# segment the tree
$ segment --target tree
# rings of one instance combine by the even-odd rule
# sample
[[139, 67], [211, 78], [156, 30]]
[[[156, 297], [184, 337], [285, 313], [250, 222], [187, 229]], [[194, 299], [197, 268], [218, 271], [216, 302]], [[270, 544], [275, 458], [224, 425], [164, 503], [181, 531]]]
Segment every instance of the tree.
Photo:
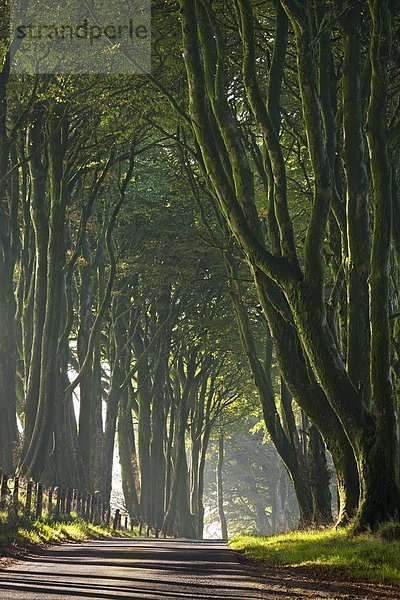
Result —
[[[212, 7], [204, 3], [181, 0], [182, 37], [188, 82], [190, 110], [195, 138], [201, 154], [201, 159], [223, 216], [246, 256], [259, 290], [260, 298], [271, 298], [270, 279], [283, 291], [292, 319], [309, 362], [332, 408], [336, 413], [351, 444], [356, 458], [361, 491], [358, 518], [358, 527], [373, 527], [387, 518], [393, 517], [398, 500], [398, 484], [393, 460], [386, 463], [385, 472], [387, 494], [377, 496], [374, 478], [383, 473], [377, 457], [383, 448], [379, 432], [383, 423], [382, 414], [388, 414], [392, 427], [396, 422], [391, 393], [373, 395], [374, 416], [365, 403], [361, 389], [354, 386], [327, 321], [324, 293], [326, 277], [323, 260], [324, 242], [330, 210], [334, 210], [333, 175], [329, 145], [332, 135], [329, 127], [331, 114], [318, 80], [330, 73], [330, 56], [322, 50], [321, 36], [314, 30], [310, 3], [281, 2], [293, 28], [298, 66], [298, 84], [309, 156], [309, 165], [314, 177], [313, 203], [304, 242], [303, 261], [301, 267], [295, 244], [291, 217], [288, 209], [286, 168], [282, 147], [258, 83], [254, 24], [251, 1], [239, 1], [239, 30], [243, 46], [243, 80], [247, 99], [256, 125], [263, 136], [272, 170], [274, 190], [274, 209], [279, 235], [279, 252], [271, 252], [262, 237], [256, 209], [252, 170], [245, 148], [239, 120], [229, 103], [225, 48], [226, 39]], [[381, 12], [372, 3], [370, 7], [374, 25], [372, 39], [382, 36], [389, 40], [391, 10], [385, 5]], [[382, 374], [382, 363], [377, 367], [374, 348], [372, 344], [369, 371], [373, 390], [376, 381], [388, 378]], [[389, 43], [381, 48], [371, 43], [372, 62], [378, 60], [381, 68], [390, 47]], [[313, 46], [316, 42], [321, 46], [320, 61], [317, 67], [313, 58]], [[374, 223], [375, 240], [384, 238], [379, 229], [379, 219]], [[379, 349], [385, 352], [386, 361], [390, 361], [389, 346], [382, 344]], [[369, 113], [374, 114], [376, 103], [372, 92]], [[392, 439], [392, 458], [398, 455], [396, 442]], [[383, 161], [378, 168], [390, 182]], [[375, 298], [372, 285], [370, 297], [372, 315]], [[381, 309], [388, 300], [387, 294], [380, 295]], [[387, 331], [385, 315], [379, 324]], [[386, 87], [383, 78], [381, 83], [384, 94]]]

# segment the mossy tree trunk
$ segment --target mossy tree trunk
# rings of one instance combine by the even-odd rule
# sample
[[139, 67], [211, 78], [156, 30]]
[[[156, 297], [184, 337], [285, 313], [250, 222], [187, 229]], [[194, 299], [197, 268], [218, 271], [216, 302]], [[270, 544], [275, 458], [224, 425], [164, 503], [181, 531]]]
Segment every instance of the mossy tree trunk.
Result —
[[[122, 420], [121, 425], [127, 428], [128, 424], [124, 419], [126, 416], [127, 405], [126, 388], [122, 391], [122, 385], [124, 381], [125, 365], [127, 348], [126, 307], [123, 294], [114, 295], [111, 307], [112, 320], [110, 333], [111, 337], [111, 342], [109, 352], [109, 362], [111, 366], [109, 394], [107, 396], [107, 402], [105, 428], [103, 442], [103, 452], [102, 461], [103, 469], [102, 488], [104, 501], [109, 505], [112, 487], [112, 475], [116, 432], [118, 415], [121, 415], [121, 407], [122, 409]], [[126, 467], [126, 455], [123, 455], [124, 460], [124, 467]], [[120, 290], [123, 286], [123, 282], [119, 282]], [[128, 444], [132, 442], [127, 438], [126, 443]]]
[[175, 376], [176, 382], [174, 386], [174, 401], [176, 406], [173, 457], [173, 476], [168, 508], [165, 515], [162, 529], [166, 534], [177, 533], [182, 537], [197, 538], [190, 509], [190, 490], [185, 438], [188, 417], [193, 396], [197, 391], [199, 374], [196, 375], [197, 361], [197, 351], [195, 347], [191, 352], [182, 354], [182, 350], [178, 359], [177, 370]]
[[348, 283], [347, 290], [348, 321], [347, 334], [347, 370], [355, 388], [362, 390], [364, 403], [370, 405], [369, 364], [370, 342], [369, 319], [369, 300], [368, 279], [370, 267], [370, 230], [367, 185], [367, 175], [365, 160], [361, 89], [360, 6], [348, 2], [338, 7], [338, 11], [342, 13], [341, 22], [343, 37], [344, 60], [343, 67], [343, 118], [345, 173], [346, 177], [346, 207], [348, 242], [346, 266]]
[[151, 434], [151, 417], [152, 385], [151, 374], [147, 356], [143, 357], [145, 346], [142, 329], [139, 323], [135, 327], [133, 339], [134, 352], [137, 359], [141, 358], [137, 370], [138, 404], [138, 444], [140, 475], [140, 501], [141, 513], [145, 519], [150, 517], [151, 511], [151, 460], [150, 456]]
[[[358, 482], [355, 462], [352, 451], [340, 423], [316, 382], [312, 383], [301, 352], [298, 341], [296, 341], [293, 328], [276, 310], [277, 302], [270, 302], [263, 289], [261, 296], [266, 314], [272, 326], [271, 332], [275, 343], [275, 351], [283, 373], [301, 406], [315, 418], [334, 448], [339, 448], [334, 454], [337, 461], [340, 481], [347, 477], [347, 485], [341, 484], [342, 504], [341, 522], [349, 517], [347, 511], [354, 511], [358, 501]], [[313, 506], [311, 486], [309, 480], [307, 463], [295, 438], [296, 434], [291, 406], [286, 406], [286, 424], [291, 426], [286, 433], [281, 424], [278, 430], [279, 418], [276, 408], [272, 383], [266, 387], [261, 376], [262, 366], [257, 358], [254, 343], [252, 339], [249, 319], [245, 308], [242, 304], [237, 272], [232, 254], [225, 259], [229, 270], [233, 301], [243, 343], [262, 401], [266, 426], [298, 492], [301, 520], [302, 525], [318, 523], [320, 513], [325, 511]], [[341, 469], [346, 451], [354, 469]], [[268, 397], [275, 408], [272, 412], [266, 409], [267, 404], [265, 398]], [[353, 482], [355, 489], [354, 494], [347, 493]], [[329, 480], [329, 476], [326, 472], [322, 476], [324, 480]], [[261, 280], [259, 273], [259, 284], [266, 280], [264, 276]], [[326, 469], [326, 465], [321, 464], [321, 468]]]
[[137, 457], [135, 436], [129, 390], [126, 385], [121, 393], [118, 417], [118, 444], [121, 468], [122, 484], [125, 502], [127, 508], [132, 519], [137, 519], [140, 514], [140, 508], [137, 484], [138, 480], [138, 461]]
[[[164, 450], [166, 445], [167, 427], [166, 390], [168, 371], [168, 361], [171, 349], [171, 328], [164, 330], [158, 340], [153, 377], [151, 427], [150, 461], [151, 465], [151, 510], [150, 521], [159, 531], [163, 524], [165, 500], [166, 472], [166, 458]], [[158, 322], [159, 328], [165, 321], [170, 309], [171, 289], [163, 289], [157, 302]]]
[[47, 263], [48, 229], [46, 187], [47, 170], [42, 148], [44, 143], [46, 114], [44, 105], [39, 104], [34, 107], [31, 125], [28, 133], [27, 148], [27, 154], [31, 156], [29, 165], [31, 183], [30, 216], [34, 232], [35, 258], [33, 305], [31, 340], [29, 362], [26, 363], [28, 367], [25, 408], [24, 443], [23, 455], [28, 450], [34, 428], [39, 399], [41, 362], [43, 335], [46, 307], [47, 285]]
[[56, 393], [59, 368], [58, 347], [61, 326], [59, 308], [62, 304], [63, 290], [63, 268], [65, 261], [64, 228], [66, 201], [66, 194], [63, 167], [64, 156], [66, 147], [68, 128], [65, 115], [65, 108], [61, 105], [50, 104], [48, 110], [48, 151], [50, 186], [49, 196], [50, 200], [49, 233], [47, 255], [47, 286], [46, 311], [43, 330], [39, 398], [34, 428], [28, 449], [22, 463], [21, 470], [24, 475], [34, 477], [39, 481], [44, 471], [52, 440], [56, 409]]
[[370, 59], [372, 67], [371, 91], [367, 125], [367, 133], [373, 189], [373, 201], [374, 217], [370, 279], [371, 331], [371, 364], [370, 371], [373, 407], [376, 423], [373, 436], [366, 449], [366, 458], [363, 471], [364, 487], [358, 522], [358, 528], [376, 524], [390, 518], [398, 517], [400, 502], [399, 473], [399, 447], [397, 425], [397, 410], [392, 381], [389, 314], [389, 284], [390, 246], [392, 222], [392, 181], [388, 150], [387, 115], [388, 89], [388, 62], [391, 50], [391, 3], [387, 1], [369, 0], [369, 5], [372, 21], [372, 38]]
[[333, 523], [332, 508], [332, 498], [330, 490], [330, 475], [328, 467], [324, 442], [320, 433], [314, 424], [308, 429], [308, 459], [310, 474], [310, 481], [313, 505], [313, 515], [314, 523], [318, 526], [328, 526]]
[[9, 192], [7, 184], [7, 175], [9, 167], [10, 153], [10, 143], [7, 130], [7, 87], [10, 71], [10, 56], [7, 52], [0, 76], [0, 408], [2, 415], [0, 427], [0, 464], [4, 473], [13, 474], [15, 466], [15, 459], [14, 455], [18, 441], [18, 434], [16, 418], [16, 354], [15, 321], [16, 305], [14, 293], [13, 277], [16, 258], [15, 220], [17, 216], [17, 206], [13, 194]]
[[[389, 505], [397, 501], [397, 485], [393, 480], [393, 461], [385, 460], [379, 476], [386, 478], [388, 493], [379, 499], [375, 491], [380, 487], [368, 483], [370, 470], [377, 472], [377, 455], [387, 447], [394, 445], [381, 439], [375, 418], [364, 402], [362, 390], [355, 387], [348, 373], [327, 320], [325, 301], [325, 279], [323, 247], [334, 194], [330, 156], [327, 140], [316, 71], [314, 30], [310, 2], [300, 3], [294, 0], [282, 0], [282, 4], [291, 22], [295, 34], [299, 84], [310, 163], [314, 176], [314, 192], [312, 209], [305, 238], [302, 270], [299, 266], [287, 203], [284, 165], [280, 145], [257, 81], [252, 5], [248, 0], [240, 0], [241, 30], [244, 54], [243, 77], [251, 108], [263, 134], [274, 174], [275, 196], [275, 212], [280, 238], [280, 255], [272, 254], [261, 237], [255, 211], [255, 200], [250, 166], [237, 124], [228, 102], [224, 40], [212, 7], [200, 1], [181, 0], [182, 37], [187, 74], [193, 131], [201, 152], [202, 162], [220, 209], [255, 273], [260, 272], [277, 282], [284, 292], [292, 314], [295, 327], [308, 361], [332, 408], [339, 418], [355, 454], [361, 486], [361, 509], [370, 495], [376, 510], [363, 520], [363, 526], [374, 527], [385, 518], [390, 518], [393, 511]], [[387, 2], [378, 9], [374, 2], [373, 15], [376, 38], [372, 53], [384, 52], [388, 33], [378, 22], [387, 12]], [[394, 427], [390, 390], [386, 382], [386, 393], [382, 394], [383, 385], [377, 385], [381, 390], [374, 401], [379, 407], [379, 418]], [[371, 322], [375, 321], [372, 304], [379, 305], [382, 310], [387, 280], [385, 269], [381, 275], [380, 300], [377, 293], [378, 285], [373, 284], [371, 267]], [[385, 268], [382, 234], [374, 234], [372, 261]], [[381, 93], [385, 93], [384, 76], [387, 70], [380, 57], [375, 57], [373, 71], [382, 88]], [[384, 365], [389, 362], [389, 346], [381, 341], [386, 335], [376, 335], [377, 344], [385, 354]], [[371, 376], [376, 371], [376, 348], [371, 345]], [[380, 194], [383, 188], [378, 186], [375, 169], [374, 181], [375, 195]], [[383, 141], [378, 129], [374, 126], [374, 140]], [[385, 181], [390, 183], [390, 173], [385, 171]], [[386, 331], [386, 319], [384, 315], [382, 333]], [[386, 170], [381, 160], [380, 172]], [[385, 41], [378, 45], [379, 35]]]
[[[79, 368], [82, 369], [88, 349], [90, 331], [93, 324], [93, 315], [92, 317], [94, 295], [93, 290], [95, 286], [93, 279], [97, 278], [92, 264], [86, 235], [81, 252], [85, 262], [79, 269], [80, 280], [79, 293], [79, 321], [77, 339], [77, 353]], [[94, 379], [97, 370], [93, 359], [91, 369], [86, 372], [80, 381], [79, 394], [80, 405], [79, 416], [79, 443], [86, 475], [88, 489], [93, 492], [93, 482], [92, 445], [93, 438], [92, 433], [92, 408], [93, 398], [97, 391]], [[100, 297], [102, 292], [101, 287], [101, 273], [98, 275], [98, 292]], [[96, 340], [96, 347], [100, 341]]]

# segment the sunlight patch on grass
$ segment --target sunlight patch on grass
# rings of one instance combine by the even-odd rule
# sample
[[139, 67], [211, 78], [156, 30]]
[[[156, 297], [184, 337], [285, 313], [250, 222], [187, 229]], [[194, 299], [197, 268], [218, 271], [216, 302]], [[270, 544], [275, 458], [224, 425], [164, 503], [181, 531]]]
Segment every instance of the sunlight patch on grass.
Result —
[[298, 567], [304, 566], [323, 569], [359, 579], [367, 580], [375, 582], [388, 582], [400, 585], [400, 541], [387, 542], [375, 536], [366, 534], [355, 537], [351, 535], [349, 531], [345, 530], [333, 530], [298, 532], [264, 538], [253, 536], [240, 536], [230, 541], [230, 548], [244, 552], [248, 557], [262, 561], [270, 565], [280, 565]]
[[126, 531], [116, 531], [88, 523], [79, 519], [74, 519], [68, 522], [61, 522], [41, 520], [30, 521], [26, 519], [9, 516], [0, 512], [0, 555], [6, 555], [15, 550], [22, 550], [41, 545], [58, 543], [64, 541], [80, 541], [88, 539], [100, 539], [106, 537], [132, 537], [137, 534], [137, 531], [130, 532]]

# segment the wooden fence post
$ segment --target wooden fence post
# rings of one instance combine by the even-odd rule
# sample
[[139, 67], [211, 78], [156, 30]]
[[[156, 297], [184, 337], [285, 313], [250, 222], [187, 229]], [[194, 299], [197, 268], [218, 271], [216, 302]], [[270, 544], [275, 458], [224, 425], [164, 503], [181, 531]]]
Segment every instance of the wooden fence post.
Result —
[[24, 515], [26, 518], [30, 518], [31, 514], [32, 497], [33, 487], [34, 484], [33, 481], [28, 481], [27, 484], [26, 497], [26, 501], [25, 506]]
[[110, 527], [111, 513], [111, 508], [109, 505], [106, 510], [105, 521], [106, 527], [108, 528]]
[[17, 475], [14, 479], [13, 496], [12, 502], [13, 504], [13, 509], [16, 515], [18, 513], [19, 503], [19, 478]]
[[51, 488], [49, 488], [48, 493], [48, 519], [50, 519], [52, 518], [53, 510], [53, 489]]
[[1, 478], [1, 482], [0, 501], [0, 510], [4, 510], [6, 507], [7, 500], [8, 486], [8, 475], [4, 474], [3, 474]]
[[128, 530], [128, 516], [126, 514], [125, 518], [125, 521], [124, 526], [125, 530]]
[[43, 484], [39, 482], [37, 485], [36, 492], [36, 516], [37, 520], [42, 518], [43, 506]]
[[74, 489], [72, 493], [72, 511], [74, 511], [78, 516], [77, 504], [78, 494], [78, 490], [76, 489]]

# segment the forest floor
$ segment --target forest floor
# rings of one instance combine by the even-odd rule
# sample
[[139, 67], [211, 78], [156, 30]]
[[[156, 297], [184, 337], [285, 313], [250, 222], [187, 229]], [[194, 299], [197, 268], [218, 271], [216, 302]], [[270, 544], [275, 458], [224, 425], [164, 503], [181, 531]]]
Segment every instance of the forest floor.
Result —
[[376, 536], [366, 534], [355, 537], [345, 530], [324, 530], [326, 531], [296, 532], [270, 537], [242, 536], [231, 540], [230, 547], [240, 552], [243, 560], [256, 576], [260, 577], [266, 589], [272, 590], [277, 587], [285, 590], [285, 598], [329, 598], [333, 600], [337, 598], [358, 599], [368, 598], [372, 599], [383, 598], [400, 600], [400, 541], [386, 541]]

